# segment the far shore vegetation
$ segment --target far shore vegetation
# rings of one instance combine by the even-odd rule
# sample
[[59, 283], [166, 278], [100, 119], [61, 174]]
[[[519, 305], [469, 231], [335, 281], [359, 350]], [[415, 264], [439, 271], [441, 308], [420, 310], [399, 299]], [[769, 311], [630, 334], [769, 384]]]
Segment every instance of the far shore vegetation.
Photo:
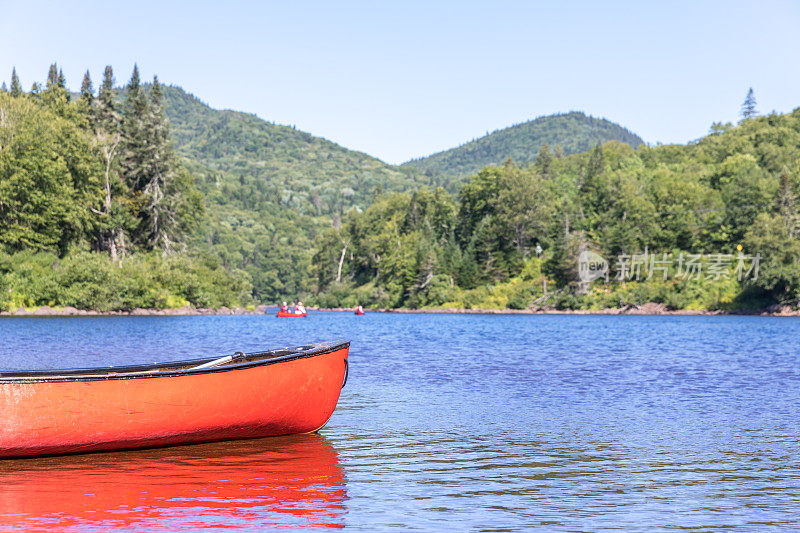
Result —
[[[628, 130], [573, 112], [498, 132], [441, 157], [397, 167], [289, 127], [266, 122], [245, 113], [214, 110], [180, 89], [140, 80], [136, 68], [123, 88], [116, 86], [112, 68], [107, 66], [97, 91], [87, 71], [79, 93], [70, 93], [58, 65], [52, 65], [46, 81], [25, 91], [15, 71], [0, 93], [0, 311], [43, 306], [113, 311], [137, 309], [240, 307], [298, 300], [321, 307], [512, 309], [603, 309], [658, 304], [669, 310], [741, 310], [785, 306], [797, 308], [800, 297], [800, 112], [759, 115], [749, 92], [739, 124], [713, 124], [708, 136], [686, 145], [645, 146]], [[581, 253], [608, 260], [609, 273], [589, 282], [578, 273]], [[487, 166], [465, 177], [462, 173], [511, 146], [516, 159]], [[642, 262], [638, 276], [619, 270], [620, 258]], [[688, 260], [694, 261], [695, 275], [685, 275]], [[735, 271], [747, 257], [747, 276]], [[655, 259], [662, 268], [652, 276]]]

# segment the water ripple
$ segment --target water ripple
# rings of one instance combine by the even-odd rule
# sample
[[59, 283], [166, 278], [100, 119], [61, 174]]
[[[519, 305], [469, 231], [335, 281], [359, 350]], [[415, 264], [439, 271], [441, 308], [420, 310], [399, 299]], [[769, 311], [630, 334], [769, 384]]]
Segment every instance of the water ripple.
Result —
[[352, 338], [350, 377], [336, 413], [320, 437], [222, 444], [0, 464], [0, 526], [74, 530], [261, 530], [272, 527], [344, 527], [364, 531], [389, 529], [514, 531], [531, 530], [800, 530], [800, 368], [797, 348], [800, 320], [762, 317], [523, 316], [423, 315], [317, 313], [302, 321], [283, 321], [264, 316], [218, 317], [15, 318], [0, 320], [0, 354], [5, 368], [89, 366], [184, 358], [339, 338]]

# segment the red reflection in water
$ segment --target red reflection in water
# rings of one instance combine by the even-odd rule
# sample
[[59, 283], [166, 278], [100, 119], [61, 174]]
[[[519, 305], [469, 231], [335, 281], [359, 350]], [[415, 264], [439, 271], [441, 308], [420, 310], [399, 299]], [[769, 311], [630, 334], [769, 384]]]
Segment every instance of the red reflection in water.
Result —
[[124, 452], [0, 461], [0, 528], [5, 531], [143, 529], [177, 531], [202, 528], [239, 528], [256, 530], [270, 525], [343, 527], [345, 491], [343, 474], [335, 451], [326, 439], [317, 434]]

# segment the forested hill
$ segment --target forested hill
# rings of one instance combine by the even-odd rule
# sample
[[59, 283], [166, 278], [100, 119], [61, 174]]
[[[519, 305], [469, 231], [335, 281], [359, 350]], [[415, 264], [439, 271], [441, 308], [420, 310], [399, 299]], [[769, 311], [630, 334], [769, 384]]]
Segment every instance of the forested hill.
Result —
[[458, 147], [407, 162], [402, 167], [419, 169], [429, 176], [440, 175], [452, 178], [469, 176], [489, 165], [500, 165], [510, 157], [515, 163], [523, 165], [534, 161], [543, 144], [547, 144], [551, 150], [558, 151], [559, 146], [564, 155], [582, 152], [592, 149], [595, 145], [614, 140], [629, 144], [634, 148], [644, 143], [640, 137], [619, 125], [604, 119], [594, 118], [579, 111], [542, 117], [493, 132]]
[[332, 142], [288, 126], [274, 124], [249, 113], [214, 109], [179, 87], [163, 87], [166, 113], [170, 121], [170, 134], [182, 163], [191, 173], [205, 200], [207, 219], [194, 235], [190, 248], [196, 250], [208, 250], [230, 269], [246, 271], [252, 281], [254, 297], [261, 302], [292, 299], [303, 293], [315, 238], [323, 230], [352, 209], [366, 209], [378, 194], [411, 190], [427, 184], [428, 178], [418, 182], [413, 178], [422, 174], [412, 169], [399, 169], [363, 153], [349, 150]]
[[[304, 213], [319, 215], [345, 212], [355, 206], [364, 209], [377, 192], [409, 190], [416, 185], [413, 169], [399, 169], [361, 152], [352, 151], [332, 142], [288, 126], [275, 124], [248, 113], [213, 109], [179, 87], [164, 87], [165, 107], [177, 153], [185, 159], [185, 163], [195, 176], [221, 190], [242, 195], [244, 207], [252, 208], [262, 201], [268, 201]], [[225, 202], [229, 199], [220, 196], [218, 200]]]

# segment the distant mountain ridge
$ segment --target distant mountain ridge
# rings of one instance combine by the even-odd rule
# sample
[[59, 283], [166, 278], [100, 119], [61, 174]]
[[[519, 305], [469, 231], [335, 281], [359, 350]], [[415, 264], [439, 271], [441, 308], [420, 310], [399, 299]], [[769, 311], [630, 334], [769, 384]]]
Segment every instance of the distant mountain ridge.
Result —
[[245, 270], [253, 282], [253, 296], [262, 301], [293, 298], [313, 290], [308, 275], [316, 239], [332, 226], [338, 226], [352, 209], [367, 209], [381, 193], [410, 192], [420, 188], [443, 185], [452, 193], [457, 192], [462, 176], [475, 173], [485, 165], [504, 161], [509, 156], [522, 164], [535, 158], [543, 141], [555, 148], [560, 145], [565, 153], [576, 152], [613, 139], [638, 145], [641, 139], [616, 124], [577, 113], [546, 117], [499, 131], [461, 147], [398, 167], [289, 126], [274, 124], [249, 113], [214, 109], [180, 87], [166, 85], [163, 89], [165, 108], [176, 153], [193, 177], [205, 200], [207, 219], [197, 232], [189, 247], [208, 252], [228, 268]]
[[317, 214], [343, 212], [354, 206], [365, 207], [376, 191], [393, 191], [408, 190], [418, 185], [415, 179], [416, 171], [392, 166], [364, 153], [347, 149], [335, 143], [288, 126], [268, 122], [251, 113], [214, 109], [178, 86], [166, 86], [164, 90], [166, 111], [177, 153], [185, 159], [188, 167], [198, 176], [218, 185], [242, 186], [257, 196], [268, 195], [264, 199], [305, 212]]
[[534, 161], [542, 145], [546, 143], [553, 151], [559, 146], [565, 155], [586, 151], [592, 148], [598, 143], [603, 144], [612, 140], [622, 142], [637, 147], [644, 143], [641, 138], [627, 129], [606, 119], [591, 117], [582, 112], [571, 112], [540, 117], [536, 119], [501, 129], [457, 147], [403, 163], [402, 167], [420, 170], [429, 176], [438, 175], [458, 178], [470, 175], [489, 165], [499, 165], [509, 158], [520, 165]]

